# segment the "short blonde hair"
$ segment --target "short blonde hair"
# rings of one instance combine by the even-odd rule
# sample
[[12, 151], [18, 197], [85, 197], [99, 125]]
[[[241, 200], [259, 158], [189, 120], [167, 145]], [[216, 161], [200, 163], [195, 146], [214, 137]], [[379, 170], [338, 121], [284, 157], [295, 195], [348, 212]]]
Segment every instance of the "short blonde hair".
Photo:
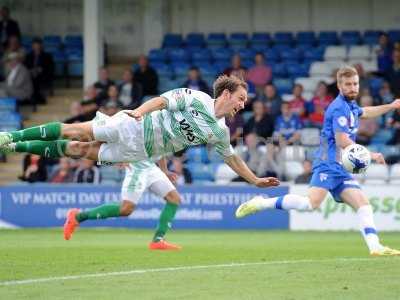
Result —
[[239, 87], [243, 87], [246, 91], [248, 90], [248, 86], [246, 82], [242, 79], [238, 77], [233, 75], [229, 76], [225, 75], [222, 75], [218, 77], [214, 83], [213, 87], [214, 93], [214, 98], [218, 98], [226, 88], [230, 93], [231, 93], [235, 92]]
[[359, 75], [358, 74], [357, 70], [354, 67], [350, 66], [342, 66], [337, 72], [337, 82], [340, 83], [342, 78], [345, 77], [347, 78], [351, 77]]

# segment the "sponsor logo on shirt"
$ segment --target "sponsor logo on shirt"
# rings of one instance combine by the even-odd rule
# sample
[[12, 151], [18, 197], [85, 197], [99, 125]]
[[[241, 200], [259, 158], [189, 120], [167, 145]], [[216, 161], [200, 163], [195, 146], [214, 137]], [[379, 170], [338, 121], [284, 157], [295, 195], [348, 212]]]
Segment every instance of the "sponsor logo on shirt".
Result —
[[197, 143], [199, 142], [199, 138], [194, 134], [194, 131], [186, 119], [182, 119], [179, 123], [180, 125], [180, 130], [189, 142], [193, 143]]

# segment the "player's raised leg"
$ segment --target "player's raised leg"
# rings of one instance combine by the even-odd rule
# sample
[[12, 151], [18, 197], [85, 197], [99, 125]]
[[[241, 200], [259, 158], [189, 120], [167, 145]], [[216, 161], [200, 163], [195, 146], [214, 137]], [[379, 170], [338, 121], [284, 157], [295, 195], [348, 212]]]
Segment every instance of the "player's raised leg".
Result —
[[292, 194], [287, 194], [282, 196], [269, 198], [265, 198], [261, 196], [256, 196], [248, 201], [243, 203], [237, 208], [236, 213], [236, 218], [241, 218], [259, 211], [269, 209], [277, 209], [290, 210], [292, 209], [300, 211], [310, 211], [316, 208], [318, 208], [326, 196], [328, 191], [326, 189], [318, 187], [311, 187], [308, 191], [308, 196], [303, 196]]
[[340, 195], [341, 199], [356, 210], [360, 228], [361, 233], [366, 243], [368, 248], [371, 255], [376, 256], [400, 256], [400, 251], [383, 246], [380, 242], [378, 234], [376, 228], [373, 215], [373, 209], [364, 193], [360, 189], [354, 188], [346, 188]]

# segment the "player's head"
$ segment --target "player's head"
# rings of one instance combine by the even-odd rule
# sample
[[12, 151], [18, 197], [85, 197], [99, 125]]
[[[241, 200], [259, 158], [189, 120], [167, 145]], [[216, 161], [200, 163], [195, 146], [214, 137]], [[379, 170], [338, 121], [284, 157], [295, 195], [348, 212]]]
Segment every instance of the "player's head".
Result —
[[213, 86], [214, 94], [214, 98], [218, 100], [223, 102], [224, 115], [229, 116], [233, 116], [239, 111], [243, 109], [247, 100], [247, 93], [248, 85], [244, 80], [234, 76], [223, 75], [218, 77]]
[[354, 67], [348, 66], [344, 66], [339, 69], [337, 73], [337, 85], [339, 90], [341, 94], [347, 98], [349, 100], [355, 100], [359, 93], [359, 77], [357, 71]]

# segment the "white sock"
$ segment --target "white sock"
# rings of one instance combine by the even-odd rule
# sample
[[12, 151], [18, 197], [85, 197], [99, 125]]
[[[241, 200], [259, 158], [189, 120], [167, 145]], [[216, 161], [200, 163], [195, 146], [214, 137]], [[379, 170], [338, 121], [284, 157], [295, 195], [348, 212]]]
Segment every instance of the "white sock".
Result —
[[373, 211], [371, 205], [366, 205], [361, 207], [357, 211], [357, 216], [359, 220], [360, 230], [368, 247], [370, 252], [379, 250], [383, 247], [380, 243], [373, 217]]
[[260, 209], [278, 209], [289, 210], [294, 209], [300, 211], [312, 211], [313, 209], [309, 197], [301, 196], [293, 194], [287, 194], [279, 197], [269, 198], [258, 198], [260, 199], [256, 205]]

